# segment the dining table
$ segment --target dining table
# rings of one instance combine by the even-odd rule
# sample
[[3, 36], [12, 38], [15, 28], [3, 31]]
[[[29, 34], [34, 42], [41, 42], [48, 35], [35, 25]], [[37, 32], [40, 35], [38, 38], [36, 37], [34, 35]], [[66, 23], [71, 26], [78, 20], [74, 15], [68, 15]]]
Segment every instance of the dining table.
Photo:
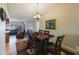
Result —
[[38, 54], [46, 54], [46, 52], [45, 48], [48, 44], [49, 40], [49, 36], [45, 34], [37, 32], [31, 34], [35, 35], [35, 37], [37, 37], [38, 42], [39, 40], [38, 50]]
[[49, 40], [49, 35], [43, 34], [44, 33], [35, 32], [33, 33], [32, 33], [36, 38], [37, 36], [37, 39], [42, 41], [47, 40]]

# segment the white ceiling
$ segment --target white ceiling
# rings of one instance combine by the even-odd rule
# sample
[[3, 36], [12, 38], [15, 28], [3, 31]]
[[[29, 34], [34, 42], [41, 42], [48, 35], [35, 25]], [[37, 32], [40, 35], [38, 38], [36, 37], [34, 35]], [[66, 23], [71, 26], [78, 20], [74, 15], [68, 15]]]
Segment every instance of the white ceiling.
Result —
[[[10, 16], [12, 18], [24, 19], [28, 19], [26, 20], [33, 18], [33, 17], [36, 13], [37, 9], [36, 7], [37, 7], [36, 3], [8, 3], [7, 5]], [[43, 14], [52, 8], [57, 4], [53, 3], [39, 3], [38, 8], [40, 14], [42, 15]]]

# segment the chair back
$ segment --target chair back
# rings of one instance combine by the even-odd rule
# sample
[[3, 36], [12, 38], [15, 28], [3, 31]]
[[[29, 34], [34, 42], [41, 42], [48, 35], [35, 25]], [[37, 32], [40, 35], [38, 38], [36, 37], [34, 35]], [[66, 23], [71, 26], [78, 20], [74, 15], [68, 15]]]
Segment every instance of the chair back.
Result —
[[49, 31], [45, 30], [44, 33], [44, 34], [49, 35]]
[[39, 33], [43, 33], [43, 30], [39, 30]]
[[55, 48], [56, 54], [61, 54], [61, 46], [63, 39], [65, 35], [61, 35], [63, 36], [58, 36], [55, 44]]

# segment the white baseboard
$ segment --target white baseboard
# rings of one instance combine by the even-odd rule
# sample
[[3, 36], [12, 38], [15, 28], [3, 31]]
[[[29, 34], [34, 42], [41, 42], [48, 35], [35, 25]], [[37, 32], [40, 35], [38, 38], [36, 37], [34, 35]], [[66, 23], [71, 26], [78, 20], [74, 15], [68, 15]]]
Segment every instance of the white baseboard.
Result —
[[62, 49], [63, 48], [75, 54], [76, 54], [76, 50], [73, 48], [69, 47], [65, 45], [62, 45]]

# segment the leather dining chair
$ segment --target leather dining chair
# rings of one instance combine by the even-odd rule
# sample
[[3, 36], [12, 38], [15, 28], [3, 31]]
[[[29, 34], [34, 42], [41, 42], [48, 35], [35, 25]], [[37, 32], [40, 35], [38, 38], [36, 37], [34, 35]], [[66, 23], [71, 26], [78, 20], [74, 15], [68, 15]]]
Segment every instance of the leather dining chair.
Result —
[[44, 33], [43, 30], [39, 30], [39, 33]]
[[61, 35], [63, 36], [58, 36], [55, 44], [52, 42], [50, 42], [47, 48], [49, 53], [57, 55], [61, 55], [61, 45], [65, 35]]
[[49, 31], [45, 30], [44, 29], [44, 34], [49, 35]]

